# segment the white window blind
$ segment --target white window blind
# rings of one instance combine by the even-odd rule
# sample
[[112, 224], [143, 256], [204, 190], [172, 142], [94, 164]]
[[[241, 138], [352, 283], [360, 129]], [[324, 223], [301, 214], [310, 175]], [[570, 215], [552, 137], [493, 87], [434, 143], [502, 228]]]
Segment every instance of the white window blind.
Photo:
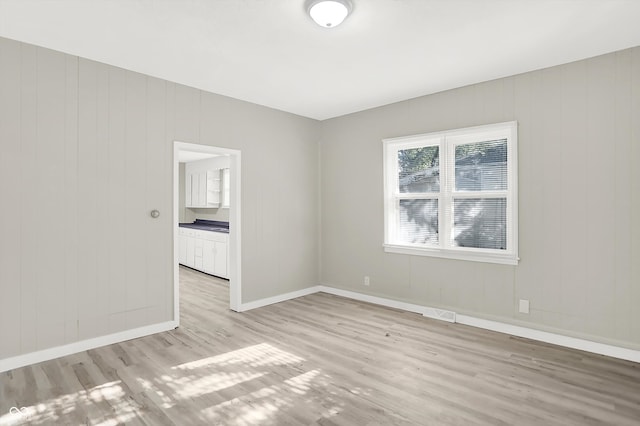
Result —
[[385, 251], [502, 263], [517, 264], [517, 123], [509, 122], [421, 135], [384, 140], [385, 208]]

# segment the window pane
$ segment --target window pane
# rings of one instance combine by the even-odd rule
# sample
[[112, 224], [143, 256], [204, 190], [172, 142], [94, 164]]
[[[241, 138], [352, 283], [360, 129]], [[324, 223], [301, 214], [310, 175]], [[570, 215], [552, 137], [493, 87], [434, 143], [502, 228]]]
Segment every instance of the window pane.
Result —
[[436, 192], [440, 192], [439, 171], [439, 146], [428, 146], [398, 151], [399, 191], [402, 193], [415, 193]]
[[489, 141], [477, 143], [456, 145], [455, 150], [455, 190], [460, 191], [476, 191], [499, 190], [507, 190], [507, 139]]
[[486, 199], [474, 198], [476, 199], [454, 199], [454, 228], [453, 232], [454, 246], [465, 247], [506, 250], [506, 208], [507, 202], [506, 198]]
[[401, 243], [421, 244], [438, 245], [438, 199], [417, 199], [415, 200], [400, 200], [400, 214], [399, 239]]

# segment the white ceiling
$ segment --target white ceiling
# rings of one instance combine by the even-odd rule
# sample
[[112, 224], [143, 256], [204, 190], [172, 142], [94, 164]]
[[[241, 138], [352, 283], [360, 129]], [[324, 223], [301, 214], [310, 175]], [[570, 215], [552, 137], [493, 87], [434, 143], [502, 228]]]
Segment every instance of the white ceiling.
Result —
[[640, 0], [353, 0], [354, 10], [341, 26], [331, 29], [319, 28], [306, 14], [303, 0], [0, 0], [0, 36], [51, 48], [217, 93], [317, 119], [329, 118], [431, 93], [568, 62], [640, 45]]

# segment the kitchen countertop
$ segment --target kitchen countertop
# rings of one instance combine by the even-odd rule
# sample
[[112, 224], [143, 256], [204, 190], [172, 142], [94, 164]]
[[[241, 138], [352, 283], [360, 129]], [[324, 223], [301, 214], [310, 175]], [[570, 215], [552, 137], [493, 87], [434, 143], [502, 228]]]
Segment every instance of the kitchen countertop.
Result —
[[193, 223], [179, 223], [179, 227], [195, 229], [199, 230], [216, 232], [225, 233], [229, 233], [229, 222], [216, 221], [200, 219], [196, 219]]

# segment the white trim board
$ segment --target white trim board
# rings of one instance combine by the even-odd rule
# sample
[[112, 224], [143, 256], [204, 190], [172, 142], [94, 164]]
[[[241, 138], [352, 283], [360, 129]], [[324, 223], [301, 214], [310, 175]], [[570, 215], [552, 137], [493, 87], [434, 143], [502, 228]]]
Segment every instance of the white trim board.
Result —
[[640, 351], [621, 347], [553, 333], [510, 324], [483, 319], [465, 315], [456, 315], [456, 322], [461, 324], [521, 337], [565, 347], [635, 362], [640, 363]]
[[239, 312], [243, 312], [273, 304], [279, 303], [285, 301], [320, 292], [320, 286], [314, 286], [299, 290], [279, 295], [250, 302], [240, 305]]
[[[565, 347], [640, 363], [640, 351], [563, 335], [510, 324], [463, 315], [453, 313], [456, 323], [526, 338]], [[417, 305], [340, 289], [325, 285], [320, 285], [320, 291], [361, 301], [421, 314], [435, 319], [440, 319], [430, 315], [425, 315], [430, 310], [434, 310], [435, 308]]]
[[174, 329], [178, 326], [177, 321], [169, 321], [138, 328], [80, 341], [64, 345], [33, 352], [13, 357], [0, 360], [0, 373], [22, 367], [77, 353], [88, 350], [133, 339], [142, 337]]
[[407, 303], [385, 298], [364, 294], [323, 285], [321, 285], [319, 291], [360, 301], [361, 301], [398, 309], [419, 314], [423, 314], [425, 308], [424, 306]]

